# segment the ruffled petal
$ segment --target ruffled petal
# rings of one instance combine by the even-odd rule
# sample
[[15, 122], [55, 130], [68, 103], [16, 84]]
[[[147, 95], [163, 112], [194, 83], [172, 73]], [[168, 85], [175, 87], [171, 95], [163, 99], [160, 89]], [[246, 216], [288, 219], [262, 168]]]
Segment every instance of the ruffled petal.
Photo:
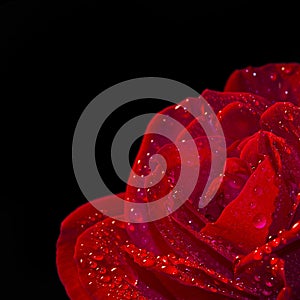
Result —
[[267, 99], [266, 105], [270, 106], [276, 102], [287, 101], [299, 105], [300, 103], [300, 64], [296, 63], [279, 63], [275, 64], [269, 64], [259, 67], [252, 67], [250, 66], [244, 69], [234, 71], [228, 80], [223, 91], [230, 92], [247, 92], [259, 95]]
[[216, 222], [207, 224], [201, 231], [205, 235], [213, 237], [220, 237], [231, 242], [235, 246], [240, 248], [241, 252], [246, 253], [254, 249], [258, 246], [264, 244], [267, 238], [270, 226], [272, 222], [272, 217], [275, 207], [274, 203], [278, 193], [278, 188], [275, 182], [275, 172], [269, 159], [265, 157], [265, 159], [251, 176], [237, 198], [228, 204]]
[[[72, 300], [90, 299], [90, 296], [79, 280], [77, 266], [73, 258], [74, 256], [75, 246], [78, 236], [88, 228], [98, 222], [103, 220], [105, 217], [89, 202], [78, 208], [73, 212], [62, 222], [59, 236], [56, 247], [56, 264], [59, 277], [64, 286], [67, 293]], [[109, 200], [109, 197], [105, 198]], [[104, 201], [102, 199], [98, 201]]]

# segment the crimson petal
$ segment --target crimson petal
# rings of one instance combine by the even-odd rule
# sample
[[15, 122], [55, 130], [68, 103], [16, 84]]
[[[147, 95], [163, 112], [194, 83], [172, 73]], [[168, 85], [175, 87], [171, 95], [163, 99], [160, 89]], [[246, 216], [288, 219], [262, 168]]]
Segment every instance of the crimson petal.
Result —
[[[125, 229], [125, 223], [108, 218], [101, 222], [97, 223], [83, 232], [78, 238], [76, 244], [74, 258], [78, 268], [78, 275], [81, 282], [90, 295], [90, 298], [95, 300], [116, 298], [117, 299], [157, 299], [161, 300], [172, 299], [168, 293], [164, 290], [158, 280], [152, 276], [152, 274], [141, 269], [133, 261], [129, 259], [122, 247], [129, 244], [128, 236]], [[146, 256], [146, 252], [142, 252], [139, 257], [145, 261], [144, 265], [149, 265], [149, 261], [144, 260]]]
[[213, 109], [216, 114], [223, 109], [228, 105], [234, 102], [238, 102], [242, 103], [248, 107], [253, 109], [257, 113], [262, 113], [269, 105], [269, 101], [263, 97], [258, 95], [246, 92], [240, 91], [233, 92], [231, 91], [221, 92], [207, 89], [201, 94], [207, 102], [211, 105]]
[[277, 103], [271, 107], [266, 111], [264, 113], [261, 118], [260, 122], [262, 129], [270, 131], [277, 135], [286, 139], [291, 145], [295, 147], [296, 150], [299, 150], [300, 144], [300, 107], [287, 102], [283, 102], [281, 103]]
[[265, 103], [269, 106], [276, 102], [285, 101], [291, 102], [299, 105], [300, 101], [300, 64], [296, 63], [279, 63], [275, 64], [268, 64], [261, 67], [252, 67], [250, 66], [244, 69], [234, 71], [228, 80], [223, 91], [230, 92], [247, 92], [259, 95], [265, 97], [269, 101]]
[[[75, 249], [75, 246], [78, 236], [88, 228], [98, 222], [103, 220], [105, 217], [90, 203], [86, 203], [75, 210], [62, 222], [59, 236], [56, 247], [56, 263], [59, 277], [65, 287], [66, 291], [70, 298], [76, 300], [89, 299], [89, 295], [79, 280], [77, 267], [73, 258]], [[94, 201], [104, 201], [102, 199]], [[118, 196], [122, 197], [122, 194]], [[110, 197], [105, 198], [109, 199]]]
[[242, 252], [246, 253], [252, 250], [257, 246], [264, 244], [268, 235], [268, 229], [272, 221], [272, 215], [275, 209], [274, 202], [278, 193], [278, 188], [275, 182], [275, 173], [270, 160], [266, 157], [251, 176], [237, 198], [230, 203], [228, 205], [223, 211], [221, 215], [215, 223], [209, 223], [202, 229], [202, 233], [209, 236], [216, 237], [221, 237], [229, 241], [235, 246], [240, 248]]

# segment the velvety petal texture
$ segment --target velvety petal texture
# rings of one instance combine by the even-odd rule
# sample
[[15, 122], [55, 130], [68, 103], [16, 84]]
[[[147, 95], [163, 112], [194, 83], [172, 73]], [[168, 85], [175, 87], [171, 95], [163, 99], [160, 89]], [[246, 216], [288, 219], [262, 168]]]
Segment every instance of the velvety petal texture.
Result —
[[[200, 163], [199, 177], [195, 188], [183, 205], [163, 219], [145, 223], [125, 223], [103, 215], [95, 207], [99, 201], [109, 201], [111, 196], [82, 205], [63, 220], [57, 244], [56, 259], [58, 274], [69, 298], [73, 300], [128, 299], [150, 300], [237, 299], [266, 299], [289, 300], [300, 299], [300, 65], [296, 63], [276, 63], [234, 71], [229, 78], [223, 91], [204, 90], [201, 96], [209, 103], [220, 121], [225, 135], [227, 150], [226, 166], [221, 184], [209, 204], [201, 209], [197, 205], [205, 187], [211, 167], [211, 151], [209, 141], [196, 116], [192, 116], [187, 108], [198, 102], [191, 98], [185, 99], [178, 105], [168, 107], [160, 113], [179, 121], [186, 130], [177, 133], [177, 140], [185, 142], [188, 148], [190, 137], [198, 150], [197, 156], [191, 154], [189, 162], [191, 168], [196, 161]], [[132, 172], [145, 176], [151, 172], [149, 158], [156, 154], [162, 155], [166, 160], [167, 168], [161, 180], [150, 188], [136, 188], [130, 175], [126, 191], [118, 196], [127, 201], [143, 203], [153, 202], [168, 194], [177, 183], [181, 170], [180, 156], [177, 148], [168, 138], [150, 133], [161, 126], [161, 119], [154, 117], [149, 125], [134, 163]], [[209, 188], [214, 189], [214, 181]]]

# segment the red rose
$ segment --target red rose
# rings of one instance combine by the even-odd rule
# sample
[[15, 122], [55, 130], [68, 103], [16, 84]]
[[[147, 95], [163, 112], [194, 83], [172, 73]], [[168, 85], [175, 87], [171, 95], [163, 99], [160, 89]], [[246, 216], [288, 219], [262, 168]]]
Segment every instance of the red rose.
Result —
[[[188, 201], [172, 214], [160, 220], [148, 223], [127, 224], [104, 216], [89, 202], [73, 212], [62, 222], [61, 231], [57, 244], [57, 267], [59, 276], [71, 300], [106, 299], [295, 299], [300, 299], [300, 99], [300, 64], [285, 64], [271, 64], [256, 68], [251, 67], [235, 71], [227, 81], [224, 92], [206, 90], [201, 94], [210, 104], [221, 122], [227, 143], [227, 157], [225, 175], [221, 185], [213, 199], [205, 208], [197, 209], [197, 204], [202, 193], [210, 166], [210, 150], [201, 128], [186, 116], [184, 108], [169, 107], [162, 112], [181, 121], [197, 141], [201, 160], [201, 176], [196, 188]], [[162, 138], [146, 134], [133, 168], [139, 175], [147, 171], [147, 154], [161, 153], [167, 157], [169, 180], [164, 181], [150, 192], [138, 190], [129, 184], [125, 192], [119, 196], [134, 201], [154, 201], [172, 189], [172, 179], [176, 181], [178, 170], [176, 151]]]

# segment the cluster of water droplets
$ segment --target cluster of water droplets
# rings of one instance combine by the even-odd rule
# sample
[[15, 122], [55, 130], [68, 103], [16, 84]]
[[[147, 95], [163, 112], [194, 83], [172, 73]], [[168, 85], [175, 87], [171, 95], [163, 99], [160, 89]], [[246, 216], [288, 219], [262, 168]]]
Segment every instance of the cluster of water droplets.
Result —
[[87, 285], [91, 288], [103, 290], [113, 299], [126, 299], [131, 300], [138, 299], [142, 299], [146, 300], [135, 287], [138, 283], [138, 279], [131, 277], [123, 271], [121, 264], [125, 261], [124, 253], [120, 247], [124, 243], [128, 243], [122, 235], [120, 229], [124, 230], [125, 224], [114, 220], [112, 220], [107, 225], [107, 221], [97, 223], [92, 230], [89, 231], [89, 236], [86, 244], [84, 240], [80, 243], [77, 255], [78, 265], [83, 275], [82, 275], [87, 281]]
[[213, 269], [206, 267], [205, 264], [199, 264], [190, 260], [188, 256], [185, 258], [180, 257], [173, 253], [165, 255], [156, 255], [144, 249], [137, 248], [134, 244], [128, 244], [125, 249], [128, 253], [134, 257], [134, 261], [141, 266], [153, 271], [162, 273], [175, 278], [180, 282], [188, 285], [192, 285], [211, 292], [225, 295], [229, 297], [233, 296], [237, 299], [243, 299], [242, 295], [237, 290], [241, 289], [236, 287], [233, 281], [222, 275]]
[[284, 286], [285, 282], [285, 276], [284, 261], [275, 254], [278, 251], [282, 249], [296, 240], [300, 240], [300, 222], [296, 222], [290, 230], [281, 230], [276, 237], [269, 236], [269, 240], [265, 245], [258, 247], [252, 252], [245, 256], [241, 255], [237, 255], [234, 261], [234, 266], [235, 276], [234, 281], [237, 285], [251, 289], [253, 293], [259, 293], [266, 297], [273, 295], [277, 295]]

